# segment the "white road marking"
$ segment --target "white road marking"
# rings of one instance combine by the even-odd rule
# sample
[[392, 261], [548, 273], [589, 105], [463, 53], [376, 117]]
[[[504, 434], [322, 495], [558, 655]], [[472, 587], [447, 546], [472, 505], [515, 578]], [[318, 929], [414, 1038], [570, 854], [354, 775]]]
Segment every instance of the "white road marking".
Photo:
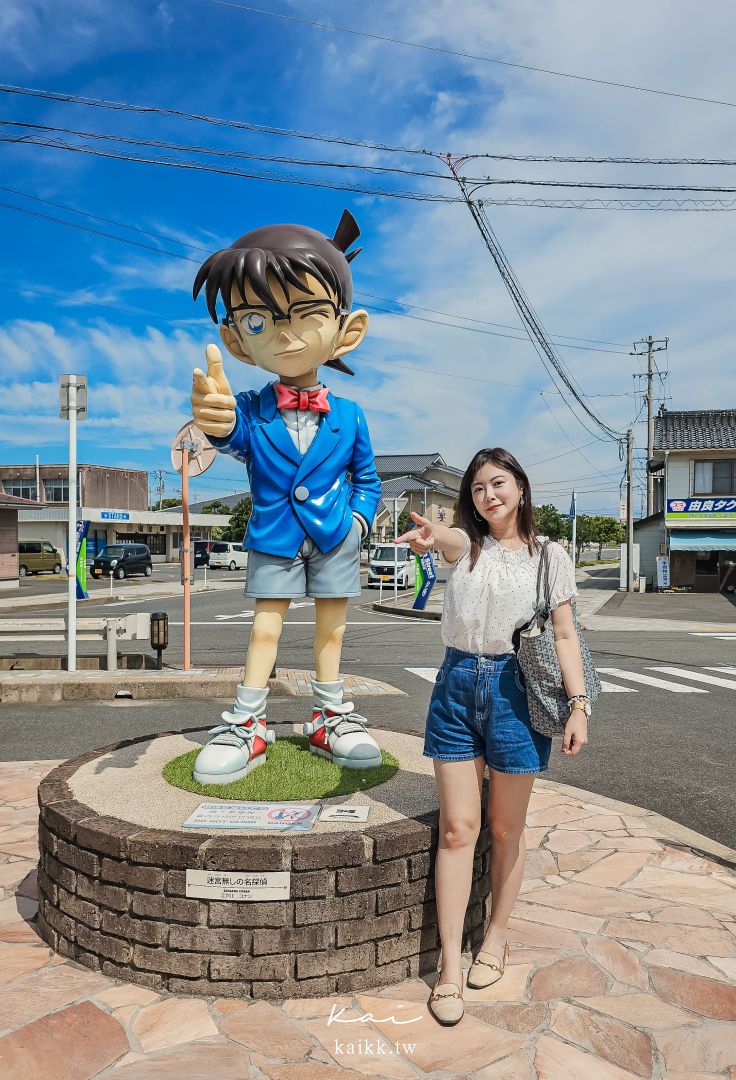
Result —
[[700, 688], [690, 687], [649, 676], [639, 672], [631, 672], [616, 668], [597, 668], [598, 672], [601, 674], [614, 676], [621, 679], [653, 686], [676, 693], [708, 693], [708, 691]]
[[736, 690], [736, 681], [689, 670], [666, 666], [647, 669], [661, 672], [665, 674], [675, 675], [683, 678]]
[[426, 681], [434, 683], [439, 669], [438, 668], [424, 667], [419, 667], [415, 668], [411, 667], [407, 667], [405, 670], [416, 675]]
[[254, 610], [247, 610], [245, 611], [231, 615], [215, 615], [214, 618], [219, 621], [225, 621], [254, 616]]
[[620, 686], [600, 679], [602, 691], [606, 693], [638, 693], [638, 691], [630, 687]]
[[689, 632], [689, 636], [696, 636], [713, 637], [728, 640], [732, 640], [736, 641], [736, 632]]
[[[409, 667], [404, 669], [429, 682], [434, 682], [439, 668], [415, 668]], [[629, 687], [618, 686], [614, 684], [603, 681], [601, 681], [601, 685], [603, 692], [616, 693], [638, 693], [638, 691]]]
[[731, 674], [736, 675], [736, 667], [721, 666], [719, 667], [707, 667], [704, 669], [716, 672], [720, 674]]

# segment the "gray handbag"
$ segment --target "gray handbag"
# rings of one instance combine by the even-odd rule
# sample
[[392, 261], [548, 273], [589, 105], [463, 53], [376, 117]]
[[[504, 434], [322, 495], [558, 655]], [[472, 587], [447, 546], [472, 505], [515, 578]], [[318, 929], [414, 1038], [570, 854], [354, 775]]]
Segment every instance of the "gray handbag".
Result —
[[[536, 610], [528, 624], [522, 628], [518, 636], [517, 661], [526, 688], [531, 726], [538, 732], [547, 736], [562, 736], [570, 711], [555, 647], [551, 611], [551, 593], [549, 579], [548, 540], [542, 548], [537, 578]], [[577, 620], [574, 599], [573, 601], [573, 619], [581, 651], [586, 692], [591, 706], [596, 702], [602, 690], [599, 678]]]

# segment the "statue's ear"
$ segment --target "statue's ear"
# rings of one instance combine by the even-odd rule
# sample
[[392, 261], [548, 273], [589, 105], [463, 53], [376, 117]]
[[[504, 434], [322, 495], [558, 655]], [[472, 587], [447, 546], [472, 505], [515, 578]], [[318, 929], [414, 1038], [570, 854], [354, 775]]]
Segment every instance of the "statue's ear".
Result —
[[346, 318], [338, 338], [338, 342], [333, 354], [333, 359], [341, 357], [355, 350], [365, 338], [368, 326], [368, 313], [364, 310], [357, 310], [350, 313]]
[[255, 366], [255, 362], [246, 351], [239, 337], [231, 327], [225, 324], [221, 323], [219, 329], [221, 340], [224, 346], [231, 355], [240, 361], [250, 365]]

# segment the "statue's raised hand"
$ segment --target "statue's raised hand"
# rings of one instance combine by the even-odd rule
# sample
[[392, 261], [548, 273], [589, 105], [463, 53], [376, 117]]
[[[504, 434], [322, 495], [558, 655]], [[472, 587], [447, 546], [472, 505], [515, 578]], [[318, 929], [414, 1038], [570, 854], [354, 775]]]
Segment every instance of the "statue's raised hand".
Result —
[[234, 428], [236, 419], [235, 408], [236, 403], [223, 368], [221, 352], [215, 344], [209, 344], [206, 349], [207, 373], [199, 368], [194, 368], [191, 399], [192, 415], [197, 425], [205, 434], [221, 437], [229, 435]]

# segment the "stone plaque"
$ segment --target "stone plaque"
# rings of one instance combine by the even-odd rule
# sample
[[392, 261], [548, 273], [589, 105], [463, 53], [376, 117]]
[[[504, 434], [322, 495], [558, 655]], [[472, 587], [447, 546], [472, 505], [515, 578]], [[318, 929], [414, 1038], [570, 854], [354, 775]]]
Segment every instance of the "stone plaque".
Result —
[[290, 895], [290, 872], [219, 871], [186, 869], [186, 897], [218, 900], [253, 901], [288, 900]]
[[220, 802], [216, 803], [202, 803], [183, 824], [183, 828], [228, 829], [263, 829], [285, 831], [306, 831], [310, 830], [320, 810], [320, 804], [312, 804], [235, 802], [229, 803]]

